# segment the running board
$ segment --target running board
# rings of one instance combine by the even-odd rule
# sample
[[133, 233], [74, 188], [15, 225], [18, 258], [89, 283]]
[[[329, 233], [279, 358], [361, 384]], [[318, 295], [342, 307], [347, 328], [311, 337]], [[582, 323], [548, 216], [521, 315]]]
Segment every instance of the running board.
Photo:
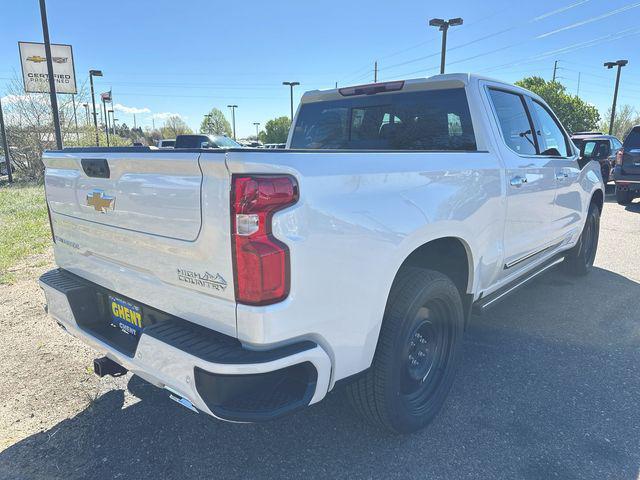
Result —
[[482, 297], [473, 304], [472, 311], [476, 314], [483, 314], [492, 307], [527, 283], [558, 264], [564, 260], [564, 256], [560, 255], [552, 258], [544, 263], [533, 271], [517, 279], [512, 283], [507, 285], [496, 291], [486, 297]]

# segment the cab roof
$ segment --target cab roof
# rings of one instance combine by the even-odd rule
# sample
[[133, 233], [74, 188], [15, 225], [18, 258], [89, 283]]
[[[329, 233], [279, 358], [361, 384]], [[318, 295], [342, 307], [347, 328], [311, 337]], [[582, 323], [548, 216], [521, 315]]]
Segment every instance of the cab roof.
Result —
[[[302, 95], [301, 103], [308, 103], [322, 101], [335, 100], [358, 94], [367, 94], [369, 90], [377, 90], [369, 93], [391, 93], [397, 91], [404, 91], [402, 92], [450, 88], [461, 88], [481, 80], [502, 84], [509, 87], [524, 90], [502, 81], [492, 78], [470, 73], [452, 73], [435, 75], [430, 77], [388, 81], [369, 84], [346, 86], [332, 89], [307, 91]], [[352, 91], [356, 89], [363, 93], [349, 94], [348, 91]], [[385, 90], [385, 85], [390, 87]], [[399, 88], [397, 84], [402, 84]]]

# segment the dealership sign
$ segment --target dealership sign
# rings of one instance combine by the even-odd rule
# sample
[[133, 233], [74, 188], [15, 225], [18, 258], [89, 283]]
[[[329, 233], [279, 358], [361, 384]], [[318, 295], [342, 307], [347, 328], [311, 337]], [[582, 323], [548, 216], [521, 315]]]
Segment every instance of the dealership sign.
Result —
[[[22, 42], [18, 42], [20, 54], [24, 85], [26, 93], [49, 93], [49, 79], [48, 75], [45, 48], [44, 43]], [[51, 44], [51, 52], [56, 93], [77, 94], [72, 48], [70, 45]]]

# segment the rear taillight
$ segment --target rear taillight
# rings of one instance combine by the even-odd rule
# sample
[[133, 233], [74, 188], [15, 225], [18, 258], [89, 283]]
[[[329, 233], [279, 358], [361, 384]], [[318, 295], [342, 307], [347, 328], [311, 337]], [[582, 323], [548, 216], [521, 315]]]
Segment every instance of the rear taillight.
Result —
[[623, 162], [624, 149], [622, 148], [617, 151], [615, 161], [616, 165], [617, 165], [621, 166]]
[[233, 175], [232, 180], [231, 202], [233, 253], [236, 301], [240, 303], [251, 305], [264, 305], [279, 302], [288, 296], [290, 284], [290, 264], [288, 247], [272, 235], [272, 218], [274, 213], [296, 203], [298, 199], [298, 186], [295, 178], [287, 175]]

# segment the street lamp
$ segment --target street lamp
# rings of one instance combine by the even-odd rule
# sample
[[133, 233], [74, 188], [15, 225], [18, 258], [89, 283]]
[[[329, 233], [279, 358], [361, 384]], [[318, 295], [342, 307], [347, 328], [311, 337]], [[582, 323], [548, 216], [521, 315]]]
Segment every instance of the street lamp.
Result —
[[604, 65], [608, 70], [617, 66], [617, 72], [611, 114], [609, 129], [609, 135], [612, 135], [615, 117], [615, 113], [618, 93], [620, 77], [621, 73], [621, 68], [628, 64], [628, 60], [619, 60], [615, 62], [605, 62]]
[[95, 132], [96, 142], [96, 146], [99, 146], [99, 137], [97, 120], [97, 116], [94, 90], [93, 77], [102, 77], [103, 75], [102, 71], [98, 70], [90, 70], [89, 73], [91, 94], [92, 100], [93, 109], [93, 113]]
[[291, 118], [291, 122], [293, 122], [293, 90], [294, 86], [298, 86], [301, 83], [293, 81], [295, 82], [282, 82], [283, 85], [287, 85], [290, 86], [290, 104]]
[[256, 142], [258, 142], [259, 130], [260, 122], [254, 122], [253, 124], [256, 128]]
[[90, 124], [90, 112], [88, 103], [83, 103], [82, 106], [84, 107], [86, 116], [86, 123], [88, 127]]
[[116, 133], [115, 134], [116, 127], [115, 123], [116, 119], [115, 118], [115, 114], [113, 109], [109, 109], [108, 112], [109, 113], [111, 114], [111, 131], [113, 136], [115, 137]]
[[459, 17], [453, 18], [446, 21], [442, 19], [436, 18], [429, 21], [430, 26], [438, 27], [442, 34], [442, 46], [441, 59], [440, 74], [444, 74], [445, 70], [446, 45], [447, 37], [447, 33], [450, 26], [458, 26], [463, 24], [463, 19]]
[[239, 106], [235, 105], [227, 105], [228, 108], [231, 108], [232, 112], [232, 117], [233, 135], [233, 139], [236, 140], [236, 135], [235, 116], [235, 109]]

